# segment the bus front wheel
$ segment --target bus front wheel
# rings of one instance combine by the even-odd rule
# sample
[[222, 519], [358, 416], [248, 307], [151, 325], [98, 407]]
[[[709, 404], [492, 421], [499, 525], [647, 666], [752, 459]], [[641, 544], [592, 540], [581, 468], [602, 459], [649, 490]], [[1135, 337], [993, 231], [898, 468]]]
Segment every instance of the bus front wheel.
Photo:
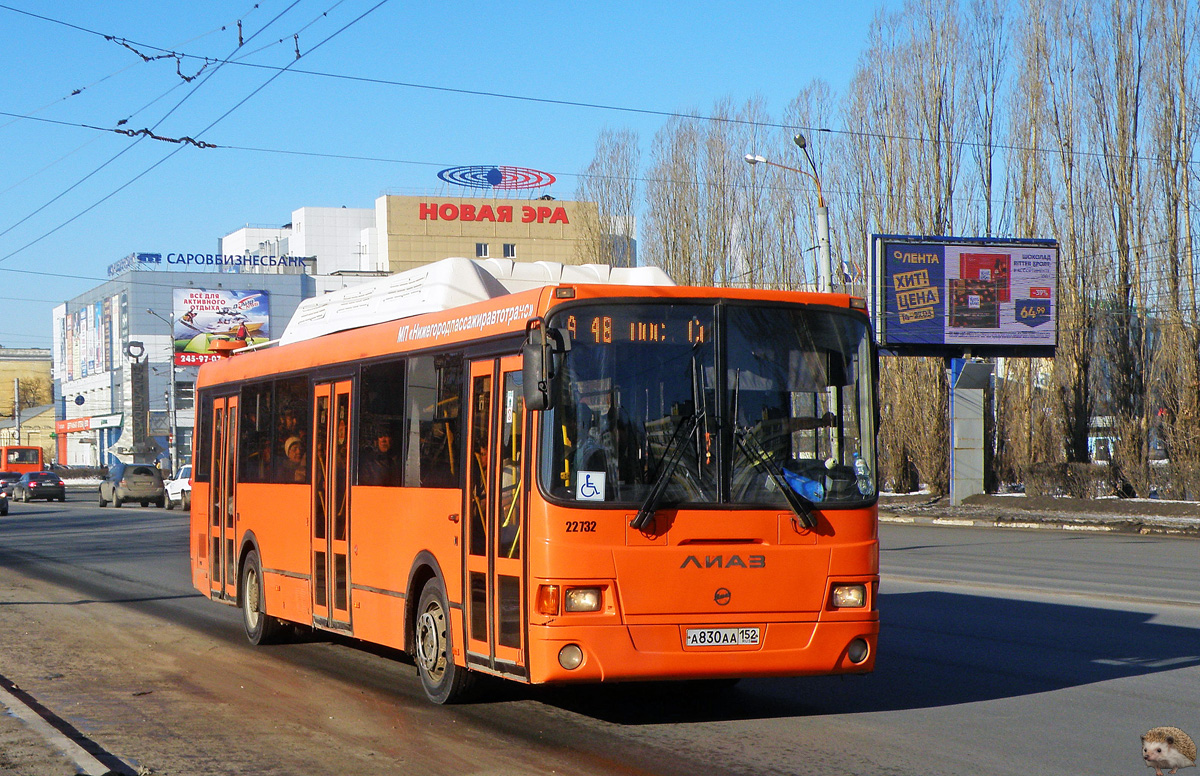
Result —
[[443, 704], [459, 702], [468, 698], [475, 682], [475, 676], [466, 668], [455, 664], [453, 658], [450, 616], [450, 611], [443, 585], [440, 579], [433, 578], [424, 586], [418, 605], [414, 644], [415, 660], [425, 693], [434, 703]]
[[280, 641], [283, 624], [281, 620], [265, 613], [265, 596], [263, 586], [261, 564], [256, 550], [251, 550], [247, 557], [242, 571], [240, 591], [244, 628], [249, 641], [255, 645], [271, 644]]

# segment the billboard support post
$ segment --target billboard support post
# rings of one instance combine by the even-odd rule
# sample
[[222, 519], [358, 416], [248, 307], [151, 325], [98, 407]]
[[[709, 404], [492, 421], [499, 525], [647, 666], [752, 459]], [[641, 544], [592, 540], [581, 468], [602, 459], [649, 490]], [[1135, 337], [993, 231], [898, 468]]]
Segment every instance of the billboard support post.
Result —
[[984, 483], [986, 390], [992, 377], [993, 363], [968, 359], [953, 359], [950, 371], [950, 488], [951, 505], [960, 506], [968, 496], [985, 493]]

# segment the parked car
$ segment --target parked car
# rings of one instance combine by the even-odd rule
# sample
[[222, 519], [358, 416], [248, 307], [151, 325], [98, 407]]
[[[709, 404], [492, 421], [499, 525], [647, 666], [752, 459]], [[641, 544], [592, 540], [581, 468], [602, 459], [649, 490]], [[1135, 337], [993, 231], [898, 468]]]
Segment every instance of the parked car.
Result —
[[0, 471], [0, 490], [11, 496], [12, 490], [12, 486], [20, 479], [21, 475], [19, 472], [5, 471]]
[[65, 483], [57, 474], [47, 471], [29, 472], [22, 475], [12, 487], [12, 499], [27, 502], [38, 499], [65, 501]]
[[144, 508], [152, 502], [161, 507], [165, 505], [165, 489], [161, 471], [152, 463], [118, 463], [111, 466], [107, 476], [99, 485], [99, 506], [104, 507], [110, 503], [116, 507], [121, 507], [126, 501], [139, 501]]
[[4, 490], [0, 488], [0, 516], [7, 516], [9, 509], [9, 500], [8, 493]]
[[189, 464], [182, 467], [173, 479], [165, 484], [166, 507], [169, 511], [178, 505], [185, 510], [190, 509], [190, 501], [191, 485], [190, 481], [192, 466]]

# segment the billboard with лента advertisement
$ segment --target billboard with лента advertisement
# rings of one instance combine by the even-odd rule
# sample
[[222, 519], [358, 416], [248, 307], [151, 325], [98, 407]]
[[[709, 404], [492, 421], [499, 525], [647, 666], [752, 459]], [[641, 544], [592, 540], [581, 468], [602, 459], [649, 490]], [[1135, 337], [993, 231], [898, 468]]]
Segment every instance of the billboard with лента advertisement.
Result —
[[929, 353], [983, 349], [997, 353], [1030, 354], [1033, 348], [1044, 354], [1056, 346], [1056, 279], [1058, 248], [1054, 241], [970, 239], [876, 235], [873, 244], [872, 292], [876, 332], [882, 347], [899, 351]]

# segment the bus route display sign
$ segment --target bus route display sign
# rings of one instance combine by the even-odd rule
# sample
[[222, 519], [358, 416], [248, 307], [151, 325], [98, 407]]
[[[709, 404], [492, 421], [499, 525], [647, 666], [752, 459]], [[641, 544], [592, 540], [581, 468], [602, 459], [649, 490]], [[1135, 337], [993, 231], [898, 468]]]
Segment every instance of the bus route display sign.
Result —
[[1058, 246], [1054, 241], [969, 239], [874, 235], [871, 291], [878, 341], [883, 348], [916, 354], [951, 354], [969, 349], [982, 355], [1052, 355], [1056, 342], [1056, 281]]

